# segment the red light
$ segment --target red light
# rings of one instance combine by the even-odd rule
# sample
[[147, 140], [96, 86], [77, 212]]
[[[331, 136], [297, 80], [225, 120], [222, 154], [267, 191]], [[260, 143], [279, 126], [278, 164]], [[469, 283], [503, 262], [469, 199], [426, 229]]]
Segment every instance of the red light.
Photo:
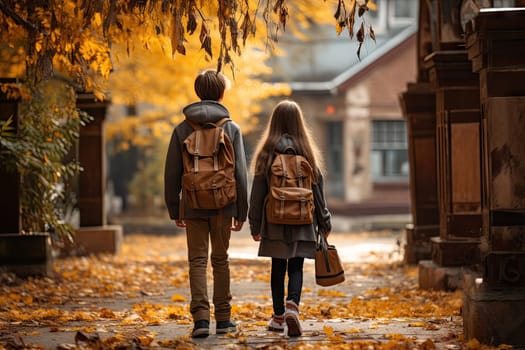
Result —
[[335, 113], [335, 109], [333, 105], [328, 105], [326, 108], [326, 113], [329, 115], [333, 115]]

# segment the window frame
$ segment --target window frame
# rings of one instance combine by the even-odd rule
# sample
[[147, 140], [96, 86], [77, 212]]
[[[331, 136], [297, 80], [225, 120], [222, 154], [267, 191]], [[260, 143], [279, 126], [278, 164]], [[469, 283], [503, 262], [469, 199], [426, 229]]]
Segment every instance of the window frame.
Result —
[[[370, 162], [370, 175], [373, 183], [397, 182], [404, 183], [409, 181], [408, 137], [406, 126], [406, 121], [402, 119], [373, 119], [371, 122]], [[394, 172], [395, 166], [389, 167], [387, 163], [396, 163], [402, 162], [399, 173]], [[400, 156], [395, 153], [402, 152]], [[404, 172], [402, 167], [407, 167]], [[379, 163], [381, 168], [377, 169]]]

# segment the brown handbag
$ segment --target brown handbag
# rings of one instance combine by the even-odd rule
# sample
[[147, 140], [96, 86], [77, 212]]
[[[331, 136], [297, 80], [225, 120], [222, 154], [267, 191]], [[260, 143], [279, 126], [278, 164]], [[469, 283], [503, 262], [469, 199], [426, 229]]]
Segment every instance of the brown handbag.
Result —
[[337, 249], [334, 245], [329, 245], [324, 234], [318, 232], [318, 237], [317, 248], [315, 258], [315, 270], [316, 284], [323, 286], [330, 286], [342, 283], [345, 279], [344, 269], [340, 260]]

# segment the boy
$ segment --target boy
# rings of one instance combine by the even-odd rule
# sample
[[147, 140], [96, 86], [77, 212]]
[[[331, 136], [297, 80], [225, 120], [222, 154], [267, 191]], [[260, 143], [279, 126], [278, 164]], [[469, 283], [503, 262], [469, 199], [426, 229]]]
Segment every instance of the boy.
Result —
[[213, 300], [217, 335], [235, 331], [237, 325], [231, 321], [231, 301], [228, 250], [231, 231], [240, 231], [246, 218], [248, 209], [247, 194], [247, 170], [244, 147], [240, 127], [230, 119], [221, 126], [233, 145], [235, 160], [236, 201], [219, 210], [209, 209], [192, 209], [181, 194], [183, 167], [183, 142], [194, 129], [191, 124], [201, 126], [207, 123], [215, 123], [224, 118], [229, 118], [229, 110], [221, 103], [227, 83], [225, 76], [213, 70], [207, 70], [198, 75], [194, 84], [195, 92], [201, 101], [190, 104], [182, 110], [186, 119], [177, 126], [173, 132], [167, 154], [165, 169], [165, 199], [169, 214], [178, 227], [186, 228], [191, 296], [190, 309], [194, 322], [192, 337], [199, 338], [209, 336], [210, 308], [207, 291], [207, 269], [209, 246], [211, 241], [211, 263], [213, 271]]

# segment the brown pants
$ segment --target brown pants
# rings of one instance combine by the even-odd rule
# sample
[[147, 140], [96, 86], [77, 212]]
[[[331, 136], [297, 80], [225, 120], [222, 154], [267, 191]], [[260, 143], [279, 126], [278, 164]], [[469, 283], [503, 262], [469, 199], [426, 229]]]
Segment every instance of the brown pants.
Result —
[[205, 320], [210, 320], [210, 307], [207, 286], [207, 271], [209, 248], [209, 242], [211, 242], [211, 264], [213, 272], [213, 295], [214, 313], [216, 321], [226, 321], [230, 319], [231, 311], [230, 272], [229, 268], [228, 251], [231, 234], [232, 218], [221, 217], [219, 221], [217, 216], [212, 218], [186, 220], [186, 226], [189, 268], [189, 274], [191, 295], [190, 310], [194, 321]]

